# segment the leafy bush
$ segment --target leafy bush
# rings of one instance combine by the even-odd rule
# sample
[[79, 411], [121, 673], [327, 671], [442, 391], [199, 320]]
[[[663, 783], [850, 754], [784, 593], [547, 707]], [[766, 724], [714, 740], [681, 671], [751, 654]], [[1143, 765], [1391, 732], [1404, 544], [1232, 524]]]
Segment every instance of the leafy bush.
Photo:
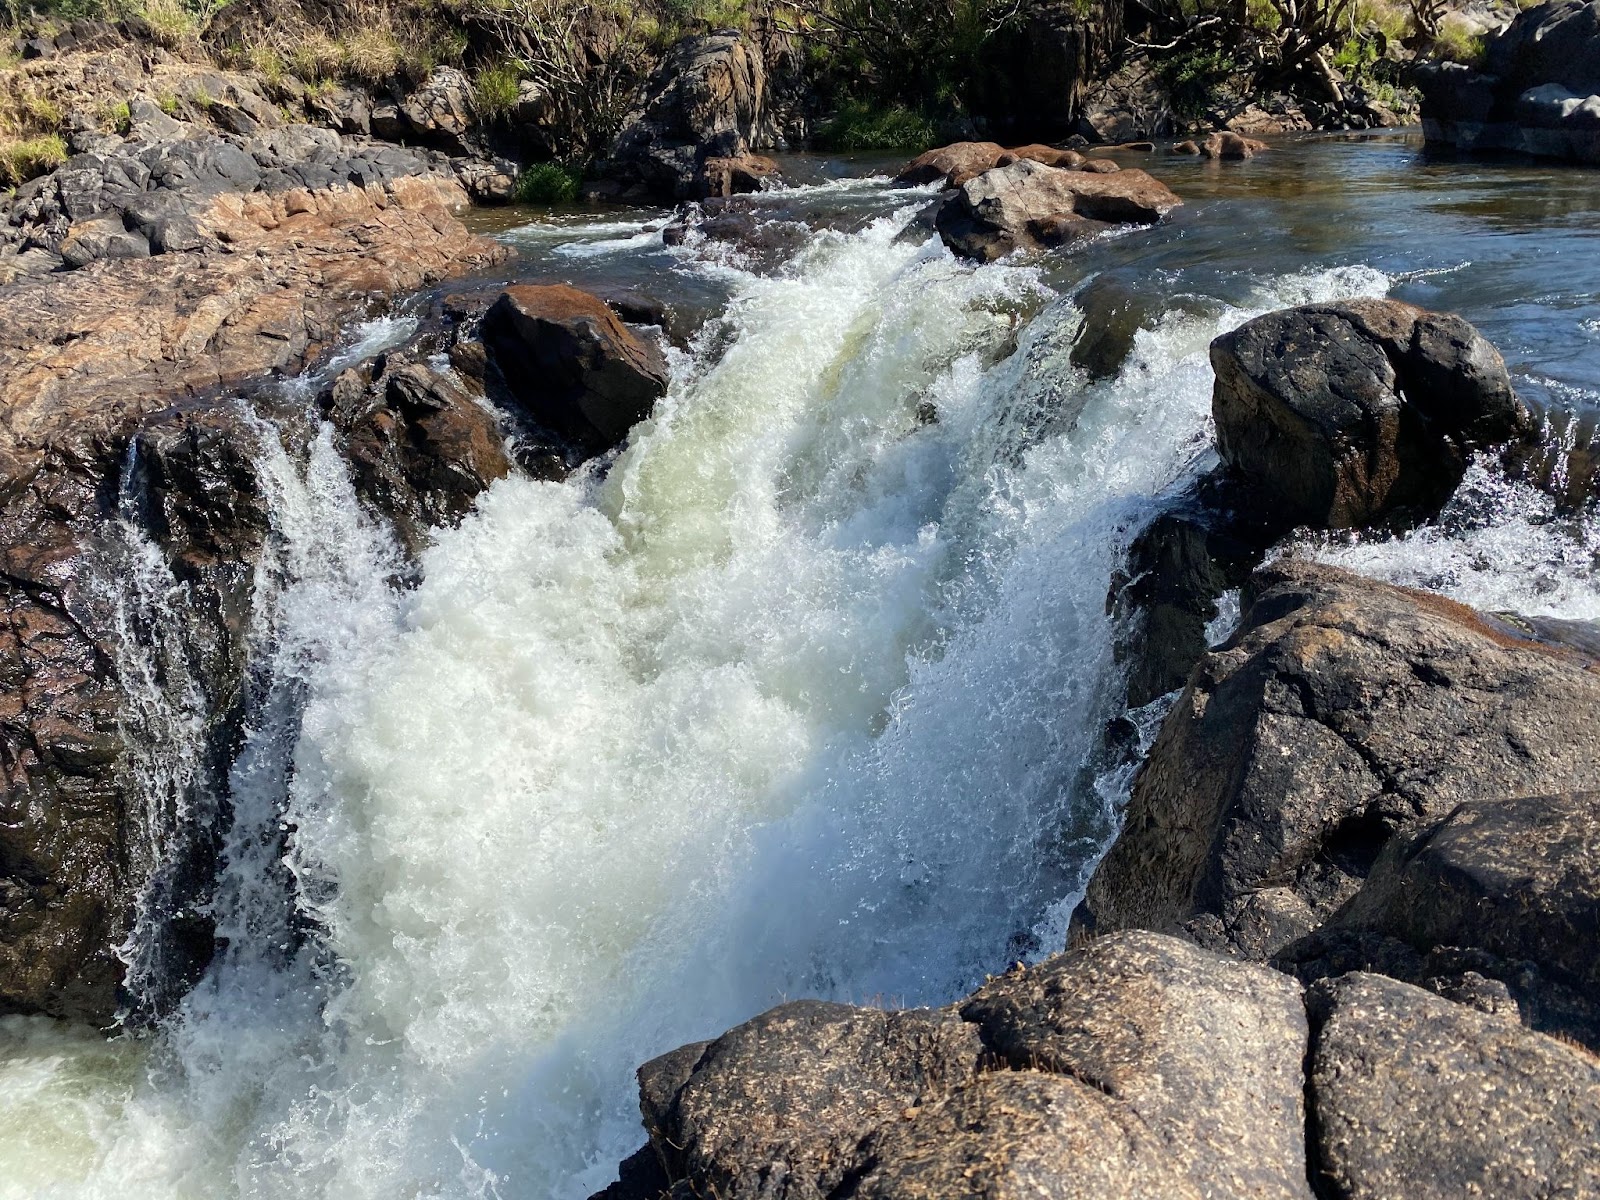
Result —
[[902, 106], [877, 107], [866, 101], [851, 101], [842, 106], [838, 113], [817, 130], [815, 142], [822, 149], [840, 151], [899, 150], [919, 152], [932, 146], [937, 140], [937, 125], [927, 115]]
[[66, 142], [57, 134], [48, 134], [38, 137], [18, 141], [0, 142], [0, 185], [16, 186], [63, 164], [67, 158]]
[[573, 204], [578, 199], [581, 181], [581, 172], [575, 168], [558, 162], [543, 162], [529, 165], [518, 176], [514, 190], [514, 199], [521, 204], [544, 207]]
[[1242, 69], [1229, 50], [1217, 48], [1202, 48], [1175, 54], [1157, 66], [1169, 94], [1173, 111], [1187, 120], [1198, 119], [1210, 107], [1219, 88]]

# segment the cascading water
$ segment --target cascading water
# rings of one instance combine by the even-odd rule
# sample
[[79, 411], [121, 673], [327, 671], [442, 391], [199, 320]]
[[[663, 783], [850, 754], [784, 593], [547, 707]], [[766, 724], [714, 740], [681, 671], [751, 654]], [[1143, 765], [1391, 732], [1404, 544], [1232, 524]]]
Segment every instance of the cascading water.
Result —
[[131, 1002], [122, 1019], [149, 1013], [159, 1001], [160, 982], [171, 975], [168, 944], [176, 862], [170, 851], [185, 829], [214, 820], [214, 798], [203, 777], [206, 702], [190, 664], [184, 615], [191, 602], [186, 588], [173, 574], [160, 549], [148, 534], [139, 507], [138, 441], [131, 441], [118, 479], [118, 504], [106, 547], [106, 570], [100, 584], [108, 599], [117, 637], [116, 673], [126, 697], [119, 734], [129, 749], [127, 763], [143, 810], [130, 814], [129, 869], [140, 882], [131, 931], [117, 952], [126, 965], [124, 989]]
[[[1085, 871], [1111, 831], [1128, 772], [1099, 761], [1100, 730], [1120, 705], [1105, 592], [1129, 540], [1161, 501], [1210, 464], [1208, 341], [1259, 311], [1322, 298], [1383, 292], [1389, 280], [1366, 268], [1318, 270], [1184, 301], [1140, 331], [1117, 377], [1092, 383], [1067, 360], [1080, 314], [1037, 268], [959, 266], [935, 243], [905, 238], [910, 208], [853, 233], [822, 232], [775, 275], [679, 261], [733, 289], [726, 311], [676, 363], [672, 393], [611, 466], [559, 484], [508, 478], [427, 552], [416, 591], [394, 593], [395, 551], [359, 511], [329, 433], [314, 440], [302, 467], [263, 436], [275, 535], [257, 590], [259, 678], [246, 748], [230, 780], [231, 819], [214, 914], [228, 949], [154, 1038], [92, 1044], [32, 1021], [0, 1020], [0, 1127], [28, 1128], [28, 1139], [0, 1138], [0, 1196], [585, 1197], [641, 1142], [631, 1072], [641, 1060], [799, 994], [892, 1005], [946, 1002], [1010, 960], [1056, 949]], [[1327, 556], [1381, 553], [1381, 547], [1317, 546]]]

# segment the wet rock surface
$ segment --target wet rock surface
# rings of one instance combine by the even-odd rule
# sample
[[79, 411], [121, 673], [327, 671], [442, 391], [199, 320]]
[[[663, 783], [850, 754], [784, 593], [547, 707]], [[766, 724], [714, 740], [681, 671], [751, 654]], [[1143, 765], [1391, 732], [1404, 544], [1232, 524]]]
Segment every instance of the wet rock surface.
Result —
[[958, 254], [989, 263], [1017, 250], [1032, 250], [1069, 243], [1119, 224], [1154, 224], [1182, 201], [1161, 183], [1140, 170], [1092, 171], [1088, 162], [1076, 170], [1053, 167], [1028, 159], [1020, 159], [1008, 165], [995, 167], [966, 181], [937, 211], [936, 226], [945, 243]]
[[1518, 437], [1530, 429], [1531, 419], [1516, 397], [1500, 354], [1460, 317], [1426, 312], [1394, 301], [1364, 300], [1286, 310], [1261, 317], [1216, 340], [1210, 353], [1216, 374], [1213, 404], [1221, 460], [1283, 507], [1288, 519], [1321, 528], [1363, 527], [1396, 515], [1433, 513], [1454, 492], [1474, 451]]
[[510, 392], [535, 420], [573, 440], [588, 454], [598, 454], [623, 442], [633, 425], [648, 416], [656, 401], [665, 393], [668, 375], [666, 362], [658, 346], [628, 330], [607, 305], [592, 295], [561, 285], [520, 285], [507, 289], [487, 312], [482, 321], [482, 339]]

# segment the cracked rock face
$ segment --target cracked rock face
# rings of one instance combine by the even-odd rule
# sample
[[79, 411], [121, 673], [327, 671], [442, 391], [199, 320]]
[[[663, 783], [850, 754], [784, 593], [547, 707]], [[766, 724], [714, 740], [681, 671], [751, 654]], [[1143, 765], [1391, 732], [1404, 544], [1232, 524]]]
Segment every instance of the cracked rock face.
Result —
[[1355, 893], [1387, 840], [1481, 796], [1537, 795], [1576, 790], [1600, 775], [1600, 743], [1571, 731], [1600, 727], [1600, 678], [1589, 655], [1569, 647], [1525, 640], [1509, 626], [1434, 596], [1377, 584], [1333, 569], [1290, 560], [1257, 572], [1255, 601], [1233, 641], [1203, 659], [1167, 720], [1134, 786], [1124, 831], [1096, 873], [1076, 920], [1079, 931], [1142, 927], [1178, 932], [1245, 957], [1263, 960], [1320, 925]]

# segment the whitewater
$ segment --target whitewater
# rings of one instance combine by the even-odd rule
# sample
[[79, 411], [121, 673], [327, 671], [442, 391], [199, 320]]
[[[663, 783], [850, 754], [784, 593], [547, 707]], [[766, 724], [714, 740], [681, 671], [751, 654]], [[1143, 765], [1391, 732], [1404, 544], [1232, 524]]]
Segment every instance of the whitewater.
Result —
[[[194, 991], [150, 1032], [107, 1040], [26, 1017], [0, 1019], [0, 1197], [588, 1197], [641, 1142], [632, 1071], [648, 1058], [800, 995], [893, 1006], [947, 1003], [1008, 964], [1053, 953], [1094, 861], [1113, 833], [1131, 770], [1104, 749], [1105, 724], [1123, 715], [1106, 591], [1130, 541], [1158, 509], [1211, 465], [1209, 341], [1260, 312], [1312, 301], [1386, 293], [1392, 277], [1373, 267], [1340, 265], [1259, 278], [1239, 296], [1188, 297], [1135, 335], [1131, 356], [1113, 377], [1093, 381], [1068, 360], [1084, 311], [1038, 266], [964, 266], [915, 229], [910, 202], [851, 232], [821, 230], [781, 270], [756, 272], [726, 255], [683, 251], [679, 269], [714, 276], [731, 298], [673, 364], [671, 392], [619, 455], [559, 483], [503, 479], [458, 528], [438, 532], [414, 588], [399, 589], [400, 551], [359, 506], [327, 429], [296, 455], [266, 421], [256, 427], [272, 493], [273, 549], [257, 578], [259, 691], [246, 748], [230, 779], [225, 859], [214, 914], [227, 945]], [[1555, 529], [1539, 497], [1478, 467], [1455, 522], [1398, 541], [1305, 543], [1300, 549], [1370, 573], [1521, 611], [1600, 617], [1590, 528]], [[599, 226], [577, 242], [638, 241], [637, 229]], [[132, 603], [171, 603], [146, 571]], [[410, 331], [393, 323], [367, 331], [364, 352]], [[151, 714], [152, 728], [183, 730], [183, 712]], [[149, 769], [182, 778], [170, 757]]]

